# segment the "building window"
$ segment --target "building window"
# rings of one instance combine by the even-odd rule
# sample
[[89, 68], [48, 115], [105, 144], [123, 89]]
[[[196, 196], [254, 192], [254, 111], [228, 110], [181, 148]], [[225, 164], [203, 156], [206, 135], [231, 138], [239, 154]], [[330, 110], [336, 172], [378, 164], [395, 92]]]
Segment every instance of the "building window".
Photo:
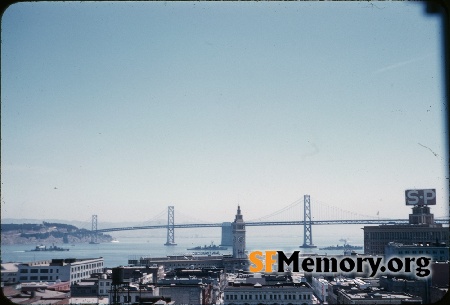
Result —
[[28, 277], [26, 276], [20, 276], [19, 280], [24, 281], [28, 280]]
[[30, 273], [38, 273], [38, 269], [32, 269], [31, 268]]
[[49, 270], [47, 269], [41, 269], [41, 271], [39, 272], [44, 273], [49, 273]]
[[21, 268], [20, 273], [28, 273], [28, 269], [22, 269]]
[[40, 276], [40, 280], [48, 280], [48, 276]]
[[30, 280], [38, 280], [38, 276], [30, 276]]

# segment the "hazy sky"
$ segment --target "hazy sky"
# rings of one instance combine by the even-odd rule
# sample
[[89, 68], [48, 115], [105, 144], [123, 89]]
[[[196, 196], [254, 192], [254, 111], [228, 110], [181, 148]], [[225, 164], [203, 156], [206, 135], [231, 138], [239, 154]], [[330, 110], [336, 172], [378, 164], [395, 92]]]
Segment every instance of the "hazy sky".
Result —
[[56, 2], [16, 3], [3, 13], [1, 43], [1, 201], [1, 217], [80, 220], [89, 220], [92, 214], [98, 214], [99, 221], [147, 220], [174, 204], [176, 212], [207, 221], [232, 221], [239, 203], [245, 219], [264, 216], [310, 194], [312, 205], [319, 202], [364, 214], [406, 218], [411, 210], [405, 206], [404, 190], [414, 188], [436, 188], [438, 197], [433, 211], [437, 217], [448, 215], [448, 155], [445, 100], [443, 91], [441, 25], [439, 17], [426, 15], [423, 4], [403, 2], [377, 2], [328, 3], [314, 2], [234, 2], [230, 3], [186, 2]]

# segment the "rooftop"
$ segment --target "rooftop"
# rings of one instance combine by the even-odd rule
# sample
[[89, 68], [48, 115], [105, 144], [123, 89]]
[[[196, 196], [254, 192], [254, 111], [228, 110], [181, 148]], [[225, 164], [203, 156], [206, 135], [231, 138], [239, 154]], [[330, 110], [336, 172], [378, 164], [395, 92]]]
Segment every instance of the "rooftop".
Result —
[[20, 265], [31, 266], [49, 266], [53, 265], [57, 266], [61, 266], [69, 264], [83, 263], [91, 261], [94, 261], [103, 260], [103, 256], [98, 258], [83, 258], [79, 259], [75, 258], [57, 259], [39, 261], [23, 263], [18, 264]]
[[230, 282], [228, 287], [227, 285], [226, 290], [235, 289], [253, 288], [258, 289], [291, 289], [295, 288], [296, 289], [311, 288], [308, 284], [303, 282], [301, 283], [278, 283], [274, 285], [265, 285], [261, 284], [258, 282], [254, 284], [252, 283], [236, 283]]
[[1, 272], [16, 272], [18, 271], [18, 267], [19, 263], [14, 263], [10, 262], [12, 263], [2, 263], [1, 266]]
[[109, 299], [106, 297], [101, 298], [93, 297], [72, 297], [74, 298], [70, 298], [70, 304], [109, 304]]
[[362, 291], [356, 288], [354, 290], [353, 288], [350, 290], [342, 291], [342, 293], [352, 300], [365, 299], [421, 299], [420, 297], [414, 296], [406, 293], [400, 292], [389, 292], [385, 291], [369, 292]]

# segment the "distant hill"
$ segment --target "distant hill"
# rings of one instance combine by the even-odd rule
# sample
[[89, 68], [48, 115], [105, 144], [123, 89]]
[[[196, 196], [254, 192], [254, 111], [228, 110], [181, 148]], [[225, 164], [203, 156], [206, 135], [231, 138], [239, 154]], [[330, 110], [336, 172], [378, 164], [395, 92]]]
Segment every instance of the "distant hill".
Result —
[[[74, 225], [55, 222], [46, 222], [44, 221], [40, 223], [33, 222], [21, 223], [7, 223], [2, 221], [1, 226], [1, 245], [14, 244], [35, 244], [64, 243], [85, 243], [90, 242], [93, 236], [90, 230], [82, 228], [80, 229]], [[111, 235], [99, 233], [97, 236], [97, 241], [102, 242], [110, 242], [112, 239]]]
[[[30, 224], [42, 224], [44, 221], [47, 222], [65, 224], [73, 225], [79, 228], [84, 228], [90, 230], [93, 224], [89, 221], [66, 220], [56, 219], [24, 219], [6, 218], [2, 218], [0, 222], [3, 224], [23, 224], [27, 223]], [[153, 225], [166, 224], [168, 219], [161, 219], [161, 220], [142, 222], [104, 222], [98, 221], [97, 228], [100, 229], [104, 228], [123, 227], [136, 226], [149, 225]]]

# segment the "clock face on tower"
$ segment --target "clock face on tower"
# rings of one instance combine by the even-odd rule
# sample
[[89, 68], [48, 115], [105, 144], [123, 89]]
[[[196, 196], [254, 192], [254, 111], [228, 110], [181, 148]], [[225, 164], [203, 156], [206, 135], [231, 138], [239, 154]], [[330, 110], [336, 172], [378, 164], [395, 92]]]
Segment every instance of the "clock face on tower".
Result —
[[240, 236], [239, 235], [238, 240], [241, 244], [244, 240], [244, 237], [243, 236]]

